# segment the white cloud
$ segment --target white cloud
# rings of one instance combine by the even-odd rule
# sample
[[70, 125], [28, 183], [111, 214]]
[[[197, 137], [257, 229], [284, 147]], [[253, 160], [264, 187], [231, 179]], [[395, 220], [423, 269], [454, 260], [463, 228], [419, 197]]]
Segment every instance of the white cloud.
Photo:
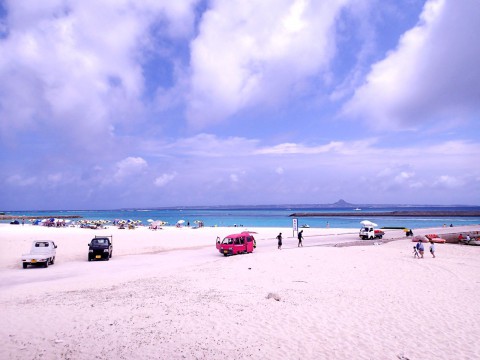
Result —
[[351, 154], [360, 152], [364, 153], [369, 146], [377, 142], [376, 138], [363, 139], [363, 140], [346, 143], [339, 141], [332, 141], [323, 145], [311, 146], [295, 143], [286, 143], [275, 145], [274, 146], [261, 148], [255, 151], [256, 154], [268, 154], [272, 155], [277, 154], [277, 155], [286, 154], [317, 154], [328, 153]]
[[410, 180], [413, 176], [414, 178], [414, 174], [413, 172], [409, 172], [403, 171], [397, 175], [394, 179], [395, 182], [400, 183], [405, 183], [405, 182]]
[[133, 175], [138, 175], [144, 171], [148, 166], [147, 162], [143, 158], [139, 157], [128, 157], [116, 163], [116, 170], [112, 178], [119, 182]]
[[60, 183], [65, 180], [63, 174], [61, 173], [54, 173], [56, 174], [51, 174], [47, 176], [47, 180], [49, 184], [55, 184]]
[[312, 147], [306, 146], [302, 144], [292, 143], [285, 143], [261, 149], [256, 151], [257, 154], [317, 154], [329, 152], [338, 150], [343, 147], [343, 143], [339, 142], [330, 142], [329, 144], [318, 146]]
[[17, 174], [16, 175], [12, 175], [6, 178], [6, 183], [15, 186], [25, 187], [35, 185], [37, 182], [37, 177], [33, 176], [29, 177], [24, 177]]
[[62, 132], [62, 137], [91, 147], [95, 142], [82, 142], [85, 136], [110, 136], [114, 125], [135, 121], [144, 109], [142, 97], [145, 91], [142, 64], [144, 52], [153, 47], [151, 29], [155, 26], [163, 30], [160, 34], [163, 38], [189, 36], [193, 33], [195, 0], [176, 2], [143, 1], [139, 3], [124, 0], [118, 2], [90, 0], [72, 1], [42, 1], [26, 6], [21, 2], [9, 1], [8, 6], [7, 36], [0, 40], [0, 133], [35, 130], [40, 132], [48, 128], [54, 128]]
[[460, 1], [430, 0], [426, 2], [418, 24], [402, 36], [396, 49], [388, 54], [385, 59], [373, 65], [364, 85], [358, 88], [353, 98], [344, 108], [344, 114], [366, 120], [378, 128], [407, 127], [416, 127], [427, 121], [437, 120], [447, 120], [452, 117], [471, 116], [479, 111], [478, 95], [480, 91], [480, 76], [477, 60], [480, 56], [480, 43], [476, 37], [480, 30], [480, 7], [476, 1]]
[[171, 143], [150, 142], [145, 144], [144, 149], [150, 152], [154, 155], [163, 156], [167, 153], [171, 155], [190, 155], [196, 157], [204, 157], [239, 156], [243, 156], [250, 155], [255, 149], [259, 141], [255, 139], [250, 139], [234, 136], [222, 138], [212, 134], [204, 133], [200, 133], [194, 136], [180, 139]]
[[433, 186], [439, 187], [450, 188], [450, 189], [454, 188], [458, 188], [464, 185], [464, 183], [460, 178], [453, 176], [445, 175], [441, 175], [433, 182]]
[[158, 187], [162, 187], [164, 186], [173, 180], [177, 175], [176, 171], [171, 173], [166, 173], [159, 176], [155, 178], [154, 183], [154, 185]]
[[420, 189], [426, 186], [426, 184], [422, 181], [414, 181], [410, 183], [409, 182], [409, 187], [412, 189]]
[[226, 0], [218, 0], [213, 2], [209, 10], [203, 14], [199, 36], [191, 43], [191, 63], [192, 71], [190, 101], [188, 108], [188, 119], [198, 126], [219, 121], [245, 108], [257, 105], [268, 106], [276, 103], [287, 96], [310, 77], [317, 75], [326, 68], [335, 52], [333, 32], [336, 17], [348, 1], [344, 0], [331, 1], [281, 0], [258, 1]]

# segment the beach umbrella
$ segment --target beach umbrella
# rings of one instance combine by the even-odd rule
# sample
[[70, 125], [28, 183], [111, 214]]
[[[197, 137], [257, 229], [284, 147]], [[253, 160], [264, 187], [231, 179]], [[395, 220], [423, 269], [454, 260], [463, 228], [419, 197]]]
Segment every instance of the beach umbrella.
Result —
[[364, 220], [360, 222], [362, 225], [366, 226], [377, 227], [378, 225], [368, 220]]
[[181, 224], [185, 223], [185, 220], [179, 220], [178, 219], [177, 224]]
[[152, 219], [148, 219], [147, 222], [152, 223], [155, 221]]

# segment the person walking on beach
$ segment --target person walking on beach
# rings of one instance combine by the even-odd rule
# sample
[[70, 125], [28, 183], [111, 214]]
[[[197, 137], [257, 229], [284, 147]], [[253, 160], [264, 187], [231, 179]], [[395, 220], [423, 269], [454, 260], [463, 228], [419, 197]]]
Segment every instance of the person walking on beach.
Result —
[[279, 233], [278, 237], [277, 235], [278, 245], [278, 249], [282, 250], [281, 249], [282, 245], [282, 233]]
[[424, 248], [423, 244], [421, 240], [418, 240], [416, 247], [416, 248], [418, 251], [420, 255], [420, 258], [423, 258], [424, 252]]
[[433, 258], [435, 258], [435, 245], [431, 239], [430, 244], [430, 250], [429, 250], [432, 255]]
[[301, 230], [298, 234], [298, 247], [303, 247], [303, 242], [302, 244], [303, 236], [303, 230]]

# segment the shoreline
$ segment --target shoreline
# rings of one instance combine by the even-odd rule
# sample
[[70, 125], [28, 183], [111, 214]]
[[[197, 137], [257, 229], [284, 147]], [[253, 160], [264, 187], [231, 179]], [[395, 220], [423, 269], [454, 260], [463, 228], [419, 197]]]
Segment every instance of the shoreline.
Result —
[[[0, 252], [0, 270], [21, 268], [18, 258], [29, 249], [32, 240], [42, 239], [55, 241], [60, 247], [57, 256], [59, 262], [83, 259], [86, 255], [85, 245], [96, 235], [113, 235], [114, 251], [117, 256], [122, 256], [155, 253], [173, 250], [187, 250], [195, 248], [212, 248], [212, 253], [217, 253], [214, 245], [217, 237], [223, 238], [228, 235], [245, 231], [252, 231], [259, 245], [257, 251], [266, 245], [266, 250], [271, 251], [276, 243], [276, 237], [279, 232], [283, 234], [285, 244], [295, 245], [297, 240], [292, 228], [282, 227], [201, 227], [203, 228], [166, 226], [156, 230], [152, 230], [145, 226], [139, 226], [133, 229], [120, 229], [115, 226], [105, 226], [95, 229], [72, 226], [52, 227], [28, 224], [20, 225], [0, 224], [0, 240], [4, 251]], [[411, 241], [411, 237], [406, 238], [404, 229], [384, 229], [385, 234], [382, 239], [368, 240], [359, 240], [358, 229], [350, 228], [320, 228], [312, 227], [299, 229], [303, 230], [304, 242], [310, 246], [350, 246], [354, 245], [367, 246], [375, 244], [385, 244], [389, 242], [406, 239]], [[437, 233], [440, 237], [443, 233], [450, 243], [454, 243], [459, 233], [468, 234], [475, 236], [480, 233], [480, 226], [464, 225], [466, 226], [422, 228], [414, 229], [414, 235], [423, 235]]]
[[82, 216], [78, 215], [61, 215], [49, 216], [51, 215], [45, 216], [46, 215], [38, 216], [27, 216], [21, 215], [23, 216], [4, 215], [0, 215], [0, 221], [3, 220], [19, 220], [23, 219], [27, 220], [40, 219], [48, 219], [52, 218], [59, 219], [78, 219], [83, 218]]

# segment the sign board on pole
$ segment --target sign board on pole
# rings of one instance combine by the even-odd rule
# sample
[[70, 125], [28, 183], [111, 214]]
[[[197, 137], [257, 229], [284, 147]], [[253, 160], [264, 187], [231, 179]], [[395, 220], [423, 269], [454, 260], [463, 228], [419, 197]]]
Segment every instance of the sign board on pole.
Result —
[[294, 237], [295, 235], [295, 230], [298, 234], [298, 220], [297, 218], [293, 218], [292, 220], [293, 232]]

